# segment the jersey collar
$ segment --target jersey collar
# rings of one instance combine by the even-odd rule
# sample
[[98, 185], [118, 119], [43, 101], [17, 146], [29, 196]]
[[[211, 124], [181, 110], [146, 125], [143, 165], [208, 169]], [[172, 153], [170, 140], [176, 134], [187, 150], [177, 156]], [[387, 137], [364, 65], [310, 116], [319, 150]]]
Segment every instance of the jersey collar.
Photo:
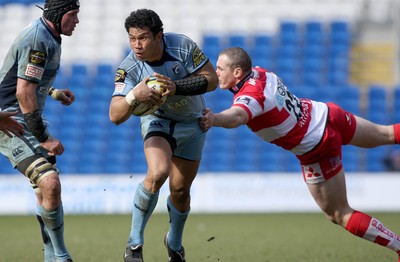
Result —
[[178, 60], [176, 59], [169, 54], [166, 49], [166, 45], [164, 37], [163, 39], [163, 46], [162, 55], [160, 60], [152, 61], [154, 62], [144, 61], [150, 66], [162, 66], [165, 62], [170, 61], [174, 61]]
[[57, 42], [61, 44], [62, 39], [61, 36], [56, 36], [53, 32], [52, 30], [47, 23], [43, 17], [40, 17], [40, 22], [44, 25], [47, 30], [54, 38]]
[[249, 78], [253, 77], [254, 73], [252, 72], [248, 75], [237, 84], [237, 85], [230, 88], [229, 87], [229, 91], [230, 91], [234, 94], [238, 93], [244, 84]]

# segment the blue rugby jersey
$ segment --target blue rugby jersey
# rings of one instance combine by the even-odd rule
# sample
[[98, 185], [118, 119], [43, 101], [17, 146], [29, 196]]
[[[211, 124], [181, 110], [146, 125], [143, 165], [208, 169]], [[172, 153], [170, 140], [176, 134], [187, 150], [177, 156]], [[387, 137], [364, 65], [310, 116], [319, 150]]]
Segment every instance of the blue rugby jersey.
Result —
[[18, 120], [23, 122], [23, 119], [16, 96], [17, 79], [20, 78], [38, 83], [38, 87], [36, 91], [38, 108], [39, 112], [42, 113], [44, 108], [49, 88], [53, 85], [60, 65], [61, 49], [61, 37], [54, 36], [51, 30], [42, 17], [35, 20], [18, 35], [7, 54], [0, 71], [0, 109], [4, 111], [19, 111]]
[[[170, 33], [165, 33], [163, 38], [164, 44], [164, 51], [161, 61], [153, 62], [145, 62], [137, 60], [133, 51], [131, 51], [119, 67], [116, 74], [115, 89], [112, 96], [125, 96], [140, 82], [145, 78], [155, 72], [162, 74], [169, 77], [173, 80], [185, 78], [199, 69], [209, 60], [194, 41], [182, 34]], [[205, 100], [203, 95], [195, 96], [169, 96], [166, 101], [155, 113], [158, 116], [178, 121], [192, 121], [201, 117], [202, 111], [205, 107]]]

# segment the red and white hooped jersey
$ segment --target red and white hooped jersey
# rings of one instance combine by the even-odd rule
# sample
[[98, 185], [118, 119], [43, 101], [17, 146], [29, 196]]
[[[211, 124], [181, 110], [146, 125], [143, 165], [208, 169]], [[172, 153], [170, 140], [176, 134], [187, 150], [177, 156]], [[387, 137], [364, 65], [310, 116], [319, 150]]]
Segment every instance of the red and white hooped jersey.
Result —
[[237, 86], [231, 89], [235, 94], [232, 106], [239, 106], [246, 110], [250, 119], [246, 125], [261, 138], [268, 142], [273, 143], [287, 150], [291, 151], [296, 155], [302, 155], [310, 151], [320, 142], [324, 132], [327, 120], [328, 112], [328, 108], [326, 104], [308, 99], [300, 99], [291, 93], [277, 76], [273, 73], [261, 68], [254, 68], [251, 77], [244, 80]]

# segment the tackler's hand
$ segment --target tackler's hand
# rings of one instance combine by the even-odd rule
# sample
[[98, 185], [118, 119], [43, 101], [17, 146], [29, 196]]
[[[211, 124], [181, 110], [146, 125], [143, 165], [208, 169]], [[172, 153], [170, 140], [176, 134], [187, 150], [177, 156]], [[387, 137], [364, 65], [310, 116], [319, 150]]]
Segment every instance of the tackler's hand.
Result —
[[215, 116], [211, 109], [207, 108], [202, 111], [203, 115], [200, 119], [200, 125], [203, 131], [208, 131], [208, 129], [212, 127], [214, 122]]
[[0, 111], [0, 131], [4, 132], [7, 136], [12, 137], [12, 133], [13, 134], [17, 136], [21, 136], [24, 132], [24, 127], [19, 123], [11, 117], [17, 115], [18, 111], [12, 112]]

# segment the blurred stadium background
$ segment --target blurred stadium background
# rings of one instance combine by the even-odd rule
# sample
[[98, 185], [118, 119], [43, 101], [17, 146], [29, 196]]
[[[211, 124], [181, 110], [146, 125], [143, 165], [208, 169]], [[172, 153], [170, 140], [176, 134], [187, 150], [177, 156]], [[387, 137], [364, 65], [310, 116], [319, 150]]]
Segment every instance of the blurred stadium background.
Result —
[[[62, 65], [55, 86], [61, 88], [70, 88], [75, 92], [76, 102], [70, 107], [62, 106], [52, 100], [48, 101], [45, 116], [51, 123], [50, 130], [53, 136], [59, 138], [67, 150], [58, 160], [58, 166], [62, 174], [114, 174], [145, 173], [146, 167], [138, 123], [138, 119], [133, 117], [121, 126], [114, 126], [108, 119], [108, 108], [113, 90], [114, 72], [129, 50], [127, 33], [124, 28], [124, 21], [131, 11], [144, 7], [154, 9], [163, 20], [165, 31], [183, 32], [195, 40], [215, 65], [218, 53], [222, 48], [230, 46], [243, 46], [251, 55], [255, 65], [259, 65], [277, 73], [298, 97], [307, 97], [323, 101], [334, 101], [349, 111], [379, 123], [391, 123], [400, 122], [400, 87], [399, 74], [400, 4], [398, 0], [270, 0], [266, 1], [254, 0], [243, 1], [239, 0], [166, 0], [162, 1], [148, 0], [81, 0], [80, 22], [72, 37], [63, 37]], [[235, 130], [213, 129], [209, 131], [204, 151], [200, 172], [224, 173], [229, 172], [285, 173], [302, 172], [295, 157], [281, 149], [263, 142], [243, 126]], [[17, 33], [31, 21], [41, 15], [41, 10], [34, 5], [43, 5], [45, 1], [23, 0], [0, 0], [0, 62], [4, 59], [7, 51]], [[344, 146], [344, 165], [347, 172], [382, 172], [387, 171], [383, 158], [397, 149], [391, 146], [368, 150]], [[231, 106], [231, 93], [218, 91], [206, 95], [208, 104], [215, 112]], [[16, 174], [4, 157], [0, 157], [0, 174]]]

